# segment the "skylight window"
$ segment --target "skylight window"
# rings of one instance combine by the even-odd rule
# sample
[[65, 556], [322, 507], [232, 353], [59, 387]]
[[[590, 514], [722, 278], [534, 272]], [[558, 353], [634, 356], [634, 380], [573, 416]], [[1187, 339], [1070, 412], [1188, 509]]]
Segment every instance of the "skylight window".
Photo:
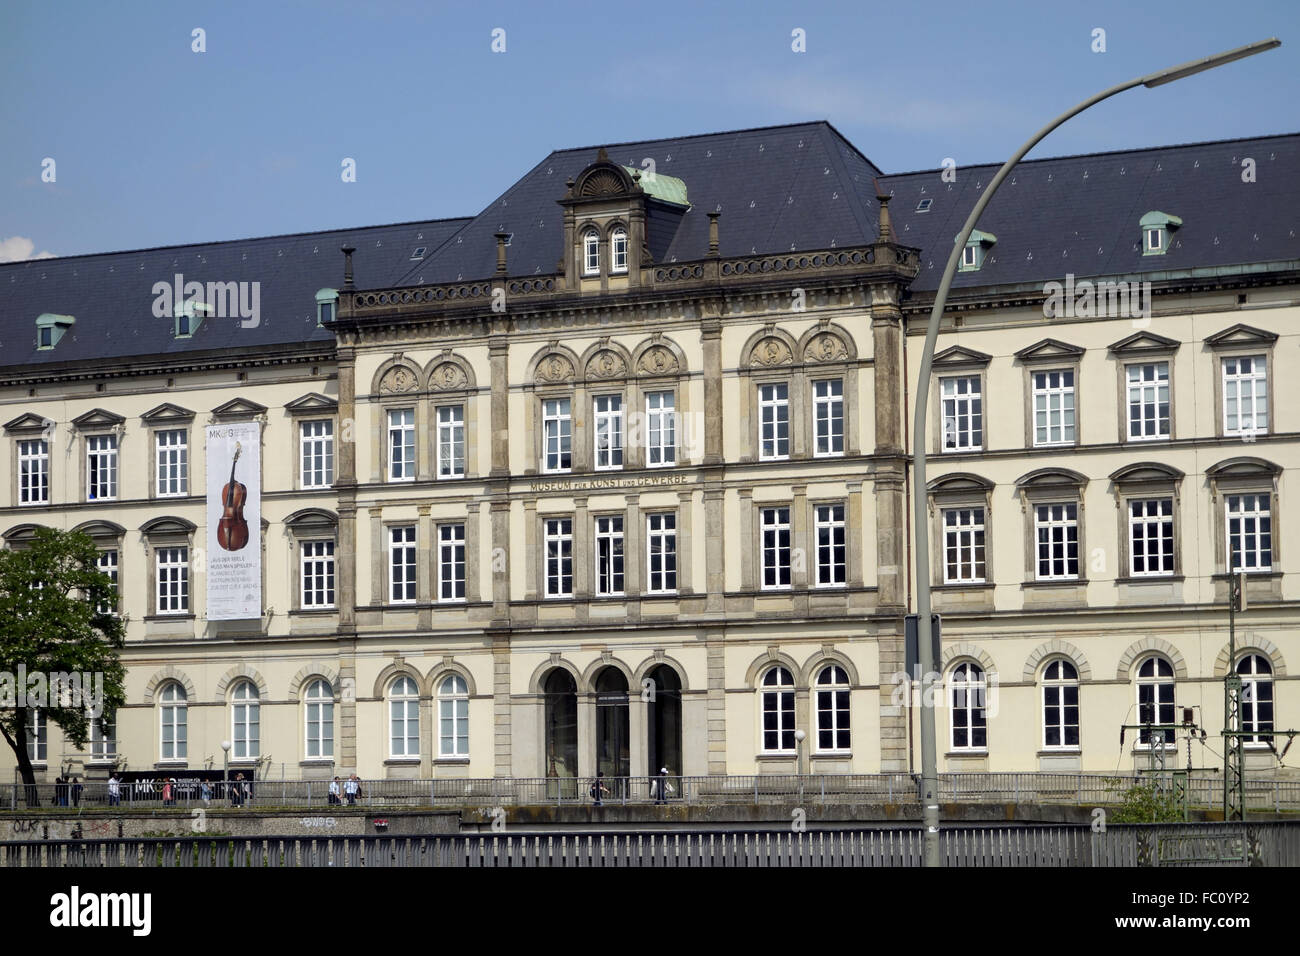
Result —
[[916, 212], [921, 213], [929, 211], [931, 207], [933, 200], [932, 198], [926, 198], [921, 200], [920, 200], [916, 208]]
[[410, 257], [411, 260], [418, 260], [424, 257], [427, 247], [423, 246], [415, 248]]

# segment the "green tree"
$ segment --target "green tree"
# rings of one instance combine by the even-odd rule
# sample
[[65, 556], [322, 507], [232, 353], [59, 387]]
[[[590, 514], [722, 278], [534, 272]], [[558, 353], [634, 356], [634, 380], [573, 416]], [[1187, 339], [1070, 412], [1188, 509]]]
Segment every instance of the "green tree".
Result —
[[1157, 823], [1180, 822], [1184, 821], [1184, 809], [1178, 797], [1174, 792], [1161, 789], [1153, 785], [1139, 785], [1131, 787], [1120, 794], [1122, 800], [1117, 808], [1108, 811], [1108, 821], [1114, 823]]
[[[34, 703], [49, 723], [57, 724], [77, 747], [85, 747], [92, 715], [110, 722], [125, 700], [124, 683], [125, 669], [117, 656], [124, 643], [124, 624], [116, 614], [117, 596], [112, 580], [96, 567], [98, 552], [92, 540], [84, 533], [38, 528], [29, 548], [0, 550], [0, 675], [0, 731], [15, 755], [30, 807], [38, 804], [28, 747], [28, 720]], [[91, 686], [78, 695], [60, 675], [93, 675]], [[25, 688], [16, 685], [21, 666], [28, 677]], [[96, 699], [100, 684], [102, 674], [102, 698]], [[36, 684], [33, 675], [43, 675]]]

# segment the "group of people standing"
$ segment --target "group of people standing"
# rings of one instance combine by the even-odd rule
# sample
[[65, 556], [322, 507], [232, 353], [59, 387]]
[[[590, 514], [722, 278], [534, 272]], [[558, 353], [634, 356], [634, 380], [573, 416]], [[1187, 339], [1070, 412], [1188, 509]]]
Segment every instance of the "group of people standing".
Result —
[[55, 782], [55, 806], [70, 806], [79, 807], [84, 787], [80, 779], [74, 776], [66, 778], [60, 775]]
[[356, 773], [349, 775], [348, 779], [342, 783], [339, 776], [335, 776], [329, 785], [328, 794], [328, 804], [333, 805], [341, 805], [344, 798], [349, 806], [355, 805], [357, 798], [363, 795], [360, 779]]

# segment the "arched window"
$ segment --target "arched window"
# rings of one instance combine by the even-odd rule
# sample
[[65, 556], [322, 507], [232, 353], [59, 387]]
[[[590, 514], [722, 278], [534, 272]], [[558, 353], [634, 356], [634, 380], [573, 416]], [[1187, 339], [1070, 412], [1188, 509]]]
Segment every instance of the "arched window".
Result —
[[953, 750], [987, 750], [986, 685], [984, 671], [973, 662], [966, 661], [956, 665], [950, 680], [950, 708], [952, 715], [951, 744]]
[[1080, 744], [1079, 698], [1079, 687], [1077, 671], [1072, 663], [1062, 658], [1050, 662], [1043, 671], [1042, 686], [1044, 749], [1078, 749]]
[[251, 681], [244, 680], [236, 685], [231, 696], [232, 704], [232, 737], [233, 751], [232, 758], [238, 760], [250, 760], [260, 757], [260, 707], [258, 691]]
[[[1151, 724], [1173, 724], [1175, 715], [1174, 692], [1174, 671], [1169, 661], [1162, 657], [1153, 656], [1145, 659], [1138, 668], [1137, 687], [1138, 723], [1142, 725]], [[1139, 731], [1139, 745], [1151, 746], [1150, 734], [1145, 728]], [[1173, 735], [1162, 731], [1165, 746], [1173, 746]]]
[[618, 227], [611, 235], [611, 273], [626, 273], [628, 269], [628, 236], [625, 229]]
[[414, 681], [408, 676], [400, 676], [390, 684], [389, 692], [390, 736], [390, 757], [413, 757], [419, 755], [419, 711], [418, 690]]
[[163, 689], [159, 697], [160, 703], [160, 723], [161, 759], [167, 761], [187, 759], [187, 696], [183, 687], [177, 682], [170, 682]]
[[583, 234], [583, 275], [598, 275], [600, 271], [599, 242], [598, 233], [594, 230], [589, 230]]
[[1251, 654], [1242, 658], [1237, 664], [1236, 671], [1242, 678], [1241, 703], [1241, 730], [1249, 732], [1253, 735], [1242, 740], [1246, 746], [1267, 746], [1272, 742], [1272, 738], [1259, 736], [1260, 732], [1272, 732], [1274, 725], [1274, 705], [1272, 671], [1271, 665], [1267, 658], [1257, 654]]
[[334, 704], [332, 687], [326, 680], [317, 678], [308, 684], [304, 698], [305, 705], [306, 753], [307, 759], [333, 758], [334, 752]]
[[823, 667], [817, 677], [816, 705], [818, 738], [816, 747], [820, 751], [848, 751], [850, 747], [850, 694], [848, 677], [844, 669], [836, 664]]
[[468, 692], [465, 680], [457, 674], [451, 674], [441, 681], [438, 690], [439, 722], [439, 757], [468, 757]]
[[767, 671], [762, 680], [763, 752], [782, 753], [796, 751], [795, 728], [795, 704], [794, 683], [790, 672], [783, 667], [778, 666]]

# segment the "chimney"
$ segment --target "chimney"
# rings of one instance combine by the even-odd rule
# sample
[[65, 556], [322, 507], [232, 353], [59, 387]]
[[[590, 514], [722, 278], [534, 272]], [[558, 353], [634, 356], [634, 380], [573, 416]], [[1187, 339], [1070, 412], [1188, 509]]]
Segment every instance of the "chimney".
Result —
[[719, 254], [719, 243], [718, 220], [720, 216], [720, 212], [711, 212], [707, 214], [709, 219], [709, 246], [708, 253], [710, 257], [717, 257]]
[[355, 251], [355, 247], [349, 245], [340, 247], [345, 256], [344, 290], [350, 290], [354, 289], [352, 256]]
[[878, 242], [891, 244], [894, 240], [891, 218], [888, 209], [888, 204], [892, 197], [885, 195], [877, 188], [877, 199], [880, 204], [879, 223], [879, 233]]
[[501, 232], [494, 233], [497, 243], [497, 257], [496, 274], [502, 276], [506, 275], [507, 271], [507, 262], [506, 243], [511, 238], [511, 233]]

